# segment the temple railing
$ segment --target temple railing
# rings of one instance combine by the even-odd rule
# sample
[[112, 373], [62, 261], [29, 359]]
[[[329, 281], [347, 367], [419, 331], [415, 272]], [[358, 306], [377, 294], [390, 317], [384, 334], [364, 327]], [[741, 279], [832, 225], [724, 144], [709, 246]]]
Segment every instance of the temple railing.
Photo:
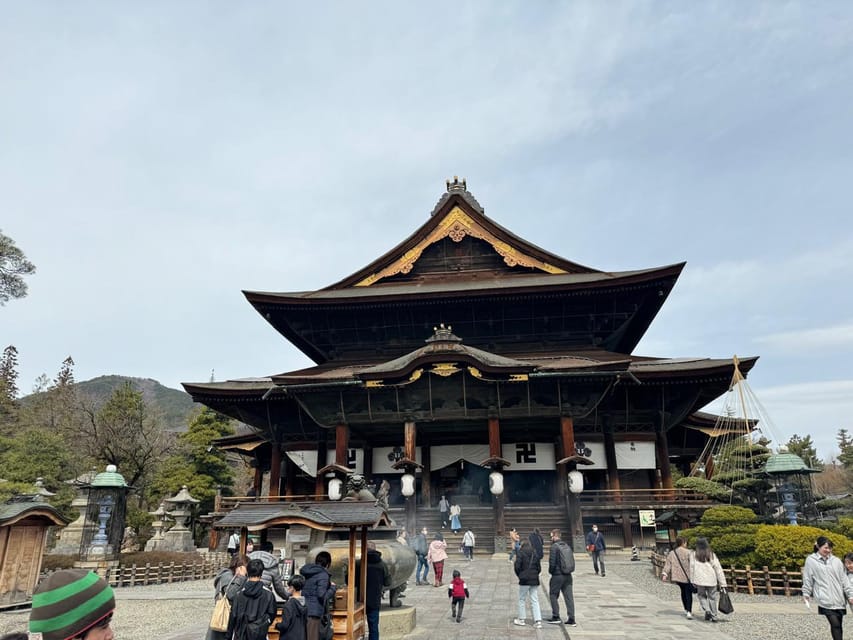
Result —
[[704, 494], [691, 489], [683, 489], [675, 488], [669, 489], [650, 488], [646, 489], [594, 490], [585, 490], [578, 495], [581, 504], [612, 505], [618, 504], [624, 506], [639, 504], [672, 503], [704, 503], [713, 502]]

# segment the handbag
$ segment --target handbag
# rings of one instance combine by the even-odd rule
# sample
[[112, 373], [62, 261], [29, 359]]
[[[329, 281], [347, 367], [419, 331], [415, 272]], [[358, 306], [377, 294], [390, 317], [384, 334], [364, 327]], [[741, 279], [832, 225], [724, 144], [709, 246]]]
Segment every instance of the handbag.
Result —
[[586, 546], [586, 550], [591, 553], [595, 551], [595, 544], [587, 544]]
[[227, 631], [231, 608], [231, 605], [227, 597], [223, 596], [216, 602], [210, 622], [209, 626], [211, 630], [223, 632]]
[[734, 611], [731, 599], [726, 589], [724, 588], [720, 590], [718, 605], [718, 610], [722, 613], [726, 614], [730, 614]]
[[216, 601], [209, 625], [211, 630], [223, 632], [227, 631], [230, 616], [231, 604], [227, 597], [224, 594], [228, 587], [237, 575], [232, 575], [231, 579], [222, 591], [221, 597]]

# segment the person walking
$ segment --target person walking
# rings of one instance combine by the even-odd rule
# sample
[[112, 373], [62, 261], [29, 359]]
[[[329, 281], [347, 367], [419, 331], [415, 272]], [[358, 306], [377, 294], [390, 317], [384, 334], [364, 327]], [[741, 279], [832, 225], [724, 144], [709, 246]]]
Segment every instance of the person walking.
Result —
[[307, 609], [302, 592], [306, 579], [300, 574], [296, 574], [289, 579], [288, 584], [291, 594], [283, 608], [281, 621], [275, 626], [280, 634], [280, 640], [307, 640]]
[[316, 556], [314, 563], [309, 563], [301, 567], [300, 572], [306, 580], [302, 593], [306, 601], [307, 617], [306, 630], [307, 640], [319, 640], [320, 620], [326, 611], [328, 601], [334, 597], [337, 588], [335, 583], [331, 580], [331, 575], [327, 568], [331, 565], [331, 554], [327, 551], [320, 551]]
[[690, 582], [696, 585], [698, 601], [704, 612], [704, 620], [716, 623], [718, 616], [717, 602], [718, 598], [718, 588], [724, 589], [728, 586], [720, 562], [712, 550], [706, 538], [701, 537], [696, 540], [694, 553], [690, 557]]
[[233, 556], [239, 551], [240, 541], [240, 537], [238, 533], [234, 532], [228, 538], [227, 546], [227, 550], [230, 555]]
[[818, 613], [825, 616], [829, 623], [832, 640], [841, 640], [843, 636], [843, 618], [846, 612], [846, 603], [853, 604], [853, 586], [847, 579], [845, 568], [841, 561], [832, 554], [833, 542], [825, 536], [819, 536], [816, 540], [813, 553], [806, 558], [802, 576], [802, 595], [809, 608], [813, 597], [818, 603]]
[[561, 620], [559, 610], [559, 596], [562, 592], [567, 612], [567, 619], [565, 624], [572, 627], [576, 626], [575, 615], [575, 608], [573, 596], [573, 579], [572, 574], [575, 569], [575, 560], [573, 552], [569, 544], [561, 539], [561, 531], [553, 528], [550, 533], [551, 545], [549, 555], [549, 572], [551, 576], [549, 584], [549, 593], [552, 615], [548, 622], [552, 624], [559, 624]]
[[440, 515], [442, 529], [446, 528], [449, 524], [448, 515], [450, 507], [450, 504], [445, 495], [442, 495], [439, 502], [438, 506]]
[[376, 550], [376, 544], [370, 540], [367, 544], [366, 593], [364, 600], [365, 604], [365, 615], [368, 626], [368, 640], [379, 640], [379, 617], [383, 590], [390, 586], [390, 573], [387, 565], [383, 562], [381, 553]]
[[438, 587], [442, 586], [444, 563], [448, 556], [446, 549], [446, 543], [441, 532], [435, 534], [434, 540], [430, 543], [427, 554], [427, 561], [432, 564], [434, 575], [434, 586]]
[[81, 569], [58, 570], [41, 581], [33, 594], [28, 626], [31, 638], [40, 638], [44, 640], [65, 640], [70, 638], [88, 640], [114, 640], [114, 635], [111, 624], [116, 605], [113, 591], [107, 582], [91, 571]]
[[466, 583], [461, 579], [461, 574], [458, 570], [454, 570], [452, 576], [452, 580], [448, 590], [448, 597], [451, 598], [451, 619], [455, 619], [457, 623], [461, 623], [463, 609], [464, 609], [465, 600], [470, 597]]
[[462, 543], [464, 555], [469, 561], [473, 561], [474, 550], [475, 546], [476, 539], [475, 535], [469, 527], [464, 534]]
[[455, 504], [450, 507], [450, 528], [453, 533], [458, 533], [462, 529], [461, 524], [460, 516], [462, 510], [460, 505]]
[[663, 582], [669, 581], [679, 586], [683, 608], [687, 619], [693, 619], [692, 612], [694, 586], [690, 580], [688, 569], [690, 565], [691, 555], [685, 538], [678, 536], [675, 542], [675, 547], [667, 554], [661, 576]]
[[519, 586], [518, 607], [518, 616], [513, 620], [513, 624], [519, 626], [526, 626], [526, 602], [529, 597], [531, 605], [531, 612], [533, 616], [535, 628], [542, 628], [541, 612], [538, 598], [539, 576], [541, 569], [540, 561], [529, 540], [521, 545], [514, 564], [514, 570], [517, 577]]
[[246, 568], [247, 580], [243, 588], [234, 598], [226, 634], [226, 640], [262, 640], [266, 638], [269, 627], [276, 616], [276, 600], [272, 592], [264, 587], [262, 580], [264, 568], [263, 562], [258, 559], [250, 559]]
[[[234, 598], [241, 590], [245, 581], [246, 575], [246, 565], [248, 560], [244, 555], [237, 554], [232, 556], [228, 567], [221, 570], [214, 579], [215, 596], [214, 603], [224, 597], [228, 598], [229, 603], [233, 603]], [[220, 631], [208, 628], [205, 640], [225, 640], [225, 631]]]
[[544, 540], [538, 528], [534, 528], [532, 532], [529, 535], [529, 540], [537, 557], [541, 561], [544, 557]]
[[423, 527], [420, 533], [419, 533], [411, 539], [411, 545], [416, 555], [417, 560], [416, 577], [416, 583], [418, 586], [427, 584], [427, 580], [429, 569], [429, 565], [426, 558], [428, 547], [427, 537], [428, 531], [426, 527]]
[[514, 558], [517, 553], [521, 543], [519, 535], [516, 528], [512, 528], [509, 533], [511, 548], [509, 554], [509, 561], [512, 562]]
[[604, 538], [597, 525], [593, 524], [590, 531], [586, 537], [586, 545], [587, 551], [591, 554], [593, 562], [593, 567], [596, 575], [599, 575], [599, 569], [601, 577], [605, 577], [605, 570], [604, 555], [606, 551], [606, 544]]

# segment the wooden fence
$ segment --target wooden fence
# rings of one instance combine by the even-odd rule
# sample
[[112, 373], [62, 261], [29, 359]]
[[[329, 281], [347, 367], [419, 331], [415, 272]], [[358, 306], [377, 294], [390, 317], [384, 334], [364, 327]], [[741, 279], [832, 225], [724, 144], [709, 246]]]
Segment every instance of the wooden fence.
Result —
[[143, 586], [213, 578], [223, 567], [227, 567], [230, 559], [228, 553], [209, 553], [204, 555], [204, 561], [195, 563], [166, 563], [125, 566], [107, 569], [106, 572], [98, 571], [112, 587]]
[[[763, 594], [770, 595], [801, 596], [802, 582], [802, 571], [790, 571], [786, 568], [772, 572], [766, 566], [761, 568], [753, 568], [748, 565], [743, 568], [732, 566], [723, 568], [729, 590], [734, 593]], [[666, 556], [651, 552], [650, 557], [655, 575], [660, 577]]]

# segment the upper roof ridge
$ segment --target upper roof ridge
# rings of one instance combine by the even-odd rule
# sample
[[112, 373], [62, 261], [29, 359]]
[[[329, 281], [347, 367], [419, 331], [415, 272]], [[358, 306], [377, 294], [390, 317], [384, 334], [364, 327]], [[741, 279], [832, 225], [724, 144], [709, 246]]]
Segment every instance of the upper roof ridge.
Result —
[[451, 196], [453, 194], [459, 195], [463, 199], [473, 208], [481, 214], [485, 216], [485, 210], [467, 188], [467, 180], [463, 177], [460, 182], [459, 176], [454, 176], [452, 181], [448, 178], [446, 181], [446, 192], [440, 197], [430, 214], [432, 218], [443, 206]]

